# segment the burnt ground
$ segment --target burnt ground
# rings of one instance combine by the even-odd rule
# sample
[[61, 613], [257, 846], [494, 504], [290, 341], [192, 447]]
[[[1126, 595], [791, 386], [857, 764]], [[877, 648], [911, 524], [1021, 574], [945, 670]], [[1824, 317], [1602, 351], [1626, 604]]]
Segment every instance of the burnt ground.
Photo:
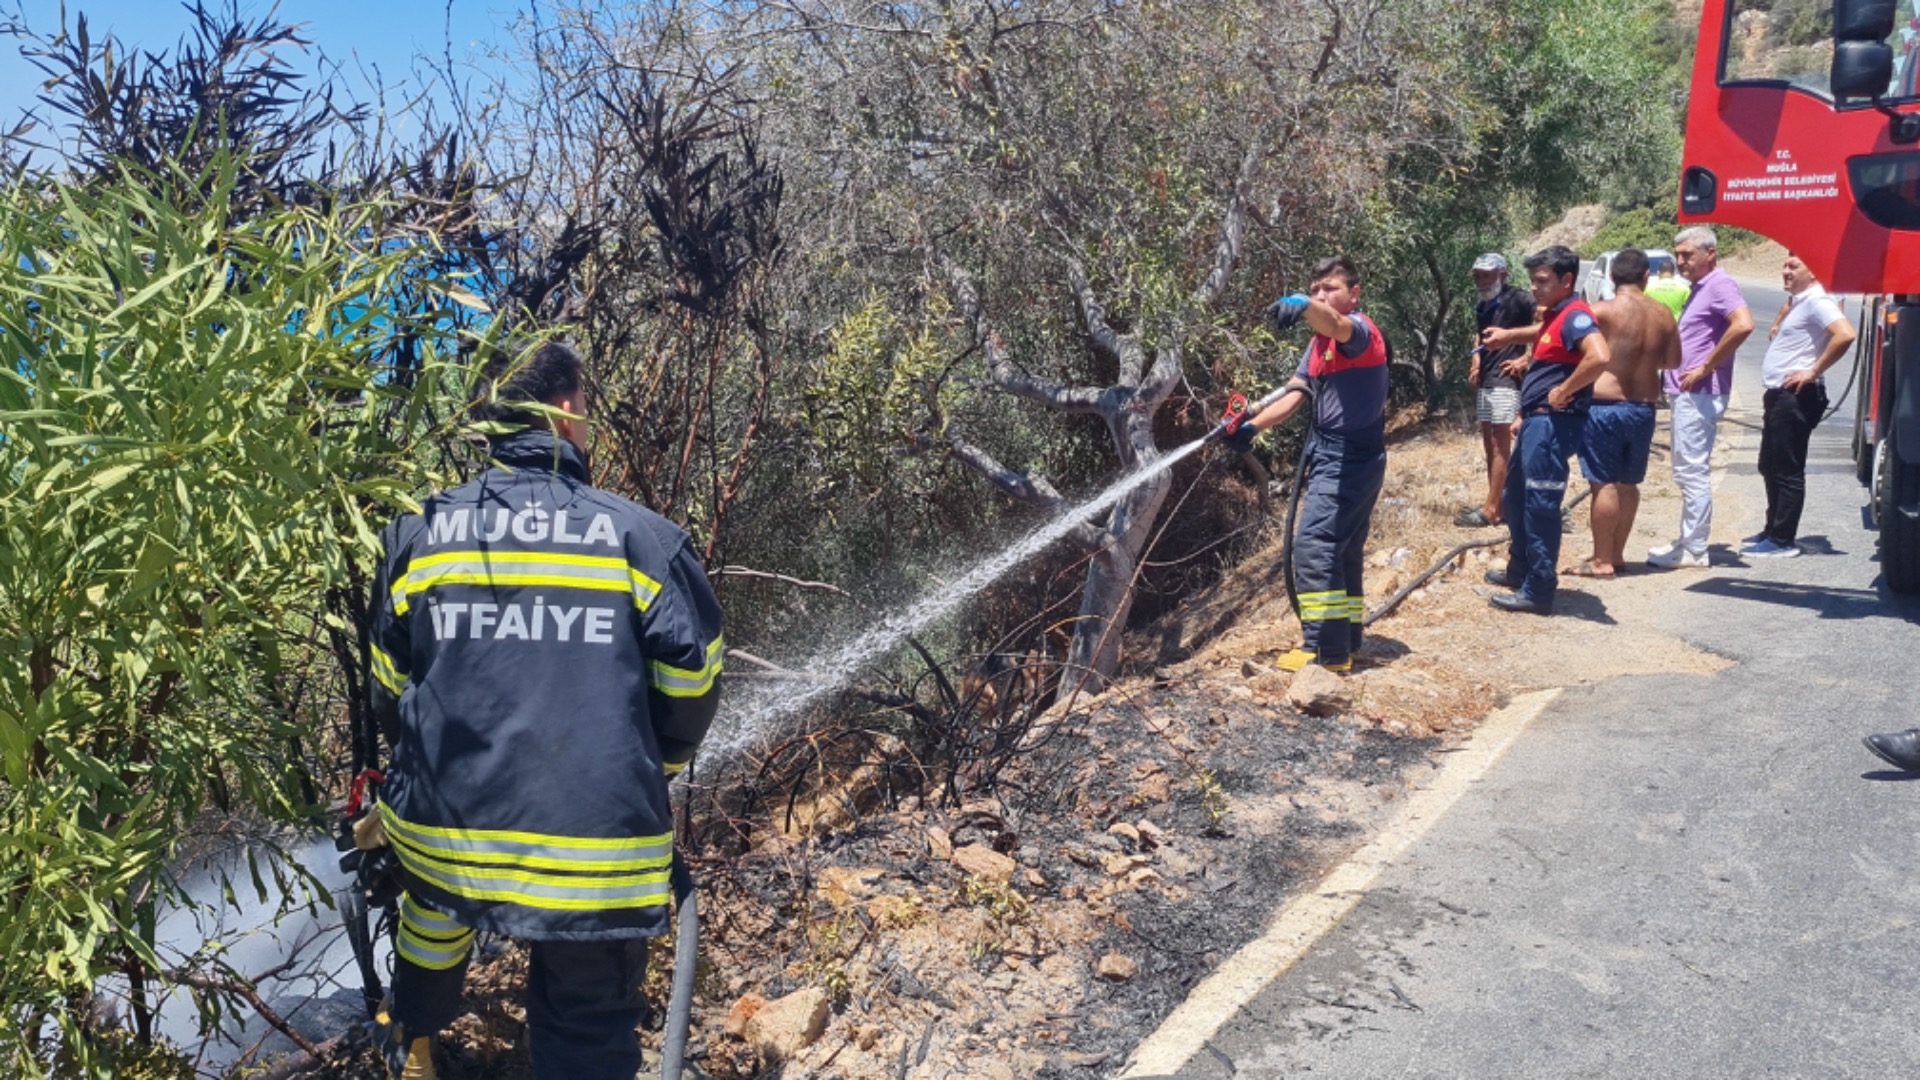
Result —
[[[1130, 1052], [1220, 960], [1262, 931], [1274, 911], [1362, 844], [1444, 754], [1510, 693], [1550, 679], [1477, 581], [1492, 552], [1468, 552], [1372, 629], [1364, 664], [1345, 681], [1354, 705], [1335, 717], [1305, 716], [1286, 703], [1287, 678], [1262, 663], [1298, 641], [1298, 626], [1273, 582], [1276, 548], [1269, 544], [1208, 591], [1133, 637], [1127, 652], [1139, 671], [1103, 695], [1051, 711], [991, 787], [934, 802], [888, 790], [883, 770], [826, 773], [812, 803], [706, 826], [694, 871], [701, 884], [703, 956], [692, 1059], [710, 1077], [1096, 1077], [1116, 1074]], [[1462, 540], [1496, 537], [1454, 529], [1450, 518], [1480, 484], [1478, 435], [1462, 422], [1442, 420], [1398, 431], [1370, 548], [1369, 593], [1378, 601]], [[442, 1041], [441, 1076], [514, 1080], [528, 1075], [519, 996], [525, 956], [505, 942], [469, 979], [470, 1014]], [[833, 1003], [822, 1034], [783, 1062], [753, 1048], [738, 1023], [753, 1001], [821, 990]], [[1550, 620], [1555, 633], [1601, 632], [1580, 619], [1580, 584], [1565, 586], [1575, 618]], [[1651, 643], [1627, 650], [1686, 667], [1714, 661]], [[375, 1076], [367, 1057], [342, 1053], [322, 1076]], [[664, 1004], [666, 972], [655, 969], [650, 989]], [[1585, 552], [1579, 535], [1568, 537], [1565, 563]]]

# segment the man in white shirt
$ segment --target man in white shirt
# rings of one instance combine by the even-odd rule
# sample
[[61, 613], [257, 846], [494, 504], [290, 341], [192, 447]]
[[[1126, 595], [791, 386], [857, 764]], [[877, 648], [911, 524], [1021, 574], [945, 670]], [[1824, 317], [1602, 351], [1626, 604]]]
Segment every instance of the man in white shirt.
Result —
[[1767, 501], [1766, 528], [1746, 541], [1741, 554], [1755, 558], [1781, 558], [1798, 556], [1797, 531], [1804, 501], [1806, 459], [1811, 432], [1823, 417], [1829, 401], [1822, 377], [1852, 345], [1857, 335], [1836, 302], [1826, 294], [1802, 260], [1790, 253], [1783, 264], [1783, 281], [1789, 297], [1770, 330], [1771, 343], [1763, 363], [1763, 420], [1758, 469], [1764, 481]]

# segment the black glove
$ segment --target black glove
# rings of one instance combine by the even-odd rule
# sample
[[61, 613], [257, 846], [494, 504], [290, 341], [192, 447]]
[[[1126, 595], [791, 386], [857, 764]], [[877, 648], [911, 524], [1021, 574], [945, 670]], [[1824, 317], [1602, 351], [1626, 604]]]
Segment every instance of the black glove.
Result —
[[1260, 432], [1251, 424], [1250, 419], [1243, 421], [1231, 432], [1222, 437], [1222, 444], [1235, 453], [1243, 454], [1250, 451]]
[[1298, 324], [1304, 316], [1310, 302], [1307, 296], [1295, 293], [1276, 301], [1267, 309], [1266, 314], [1269, 326], [1277, 333], [1286, 332]]

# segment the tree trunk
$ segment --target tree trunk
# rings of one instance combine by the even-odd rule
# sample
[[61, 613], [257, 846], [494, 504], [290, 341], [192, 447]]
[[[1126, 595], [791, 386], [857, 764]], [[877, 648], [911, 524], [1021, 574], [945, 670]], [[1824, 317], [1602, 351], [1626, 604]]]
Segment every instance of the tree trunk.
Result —
[[1103, 533], [1103, 547], [1092, 557], [1061, 685], [1063, 699], [1083, 690], [1096, 693], [1104, 689], [1118, 668], [1120, 647], [1134, 597], [1134, 577], [1172, 483], [1164, 472], [1128, 494], [1114, 508]]

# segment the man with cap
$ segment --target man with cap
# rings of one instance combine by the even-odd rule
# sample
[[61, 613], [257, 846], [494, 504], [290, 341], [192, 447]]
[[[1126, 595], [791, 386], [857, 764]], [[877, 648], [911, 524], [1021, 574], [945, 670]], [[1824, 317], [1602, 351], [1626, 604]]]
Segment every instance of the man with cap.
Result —
[[[1481, 506], [1462, 508], [1454, 523], [1464, 527], [1483, 527], [1502, 524], [1502, 499], [1511, 457], [1513, 423], [1517, 416], [1521, 378], [1526, 370], [1530, 345], [1522, 343], [1496, 348], [1476, 347], [1471, 354], [1469, 384], [1477, 390], [1476, 409], [1487, 465], [1488, 489]], [[1471, 267], [1478, 298], [1476, 309], [1476, 342], [1489, 328], [1505, 330], [1532, 326], [1536, 310], [1530, 291], [1508, 282], [1508, 263], [1502, 254], [1491, 252], [1479, 256]]]

